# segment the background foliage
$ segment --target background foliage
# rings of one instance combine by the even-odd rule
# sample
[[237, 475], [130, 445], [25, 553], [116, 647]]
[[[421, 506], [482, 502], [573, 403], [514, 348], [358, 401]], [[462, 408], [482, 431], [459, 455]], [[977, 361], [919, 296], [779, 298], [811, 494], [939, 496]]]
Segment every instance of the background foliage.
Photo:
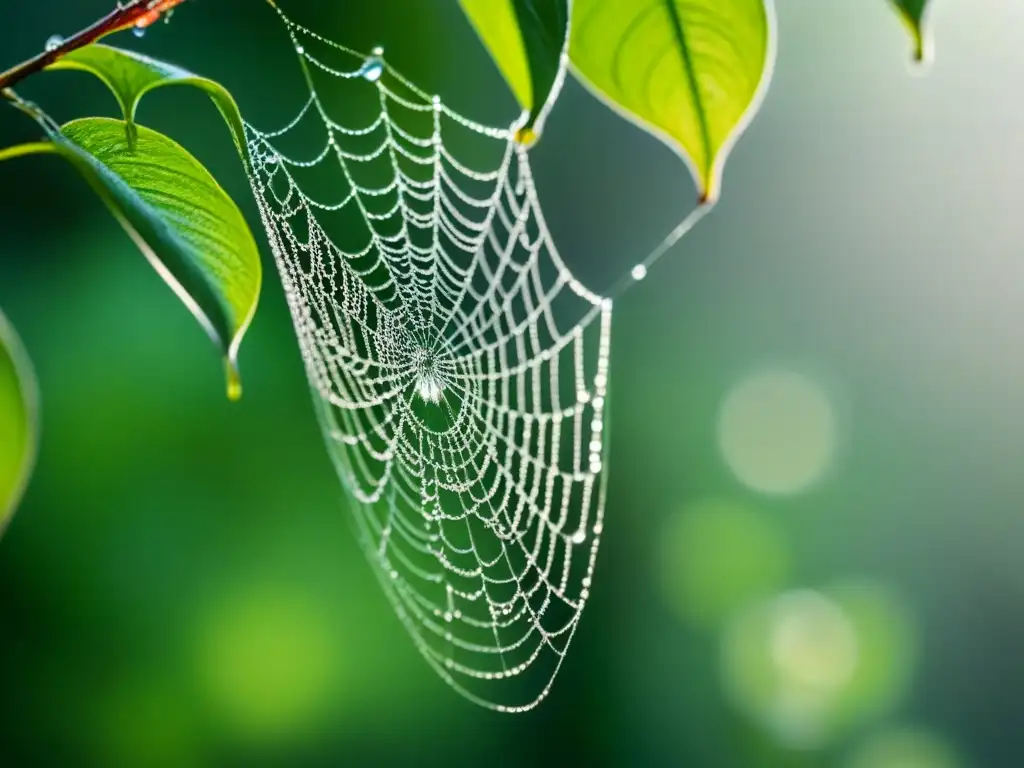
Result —
[[[244, 354], [247, 397], [231, 406], [201, 330], [69, 169], [57, 162], [0, 166], [0, 302], [32, 352], [46, 399], [38, 473], [0, 548], [0, 667], [7, 711], [0, 721], [0, 763], [91, 766], [525, 764], [889, 767], [912, 756], [925, 766], [1015, 766], [1024, 761], [1018, 726], [1021, 567], [1024, 436], [1019, 338], [1024, 303], [1015, 155], [1024, 115], [1014, 96], [1024, 65], [1018, 42], [1024, 14], [1013, 0], [935, 4], [938, 56], [927, 78], [906, 77], [907, 40], [883, 2], [779, 0], [780, 56], [772, 91], [758, 120], [733, 154], [721, 207], [618, 306], [608, 533], [588, 613], [550, 701], [531, 714], [511, 719], [479, 711], [449, 693], [420, 660], [383, 599], [348, 527], [339, 489], [320, 443], [280, 290], [271, 278]], [[606, 286], [678, 220], [696, 192], [676, 157], [569, 83], [534, 154], [542, 199], [566, 259], [589, 285]], [[456, 4], [387, 0], [358, 7], [295, 0], [287, 8], [325, 33], [364, 50], [383, 43], [392, 62], [479, 119], [506, 122], [519, 111]], [[119, 41], [213, 77], [232, 89], [248, 119], [270, 128], [302, 106], [294, 59], [273, 14], [244, 0], [191, 4], [141, 41]], [[230, 137], [203, 94], [176, 89], [144, 102], [139, 118], [178, 139], [204, 162], [256, 222]], [[11, 62], [32, 54], [51, 34], [81, 27], [81, 2], [24, 4], [1, 35]], [[23, 90], [63, 119], [116, 110], [100, 82], [70, 74], [30, 82]], [[763, 389], [767, 369], [798, 386], [772, 390], [785, 424], [755, 424], [736, 435], [723, 426]], [[666, 547], [710, 553], [725, 532], [748, 556], [713, 558], [694, 575]], [[750, 467], [734, 440], [777, 445], [775, 465]], [[3, 145], [37, 137], [31, 124], [14, 116], [0, 125]], [[739, 585], [698, 603], [679, 599], [702, 583]], [[763, 564], [735, 575], [736, 562]]]

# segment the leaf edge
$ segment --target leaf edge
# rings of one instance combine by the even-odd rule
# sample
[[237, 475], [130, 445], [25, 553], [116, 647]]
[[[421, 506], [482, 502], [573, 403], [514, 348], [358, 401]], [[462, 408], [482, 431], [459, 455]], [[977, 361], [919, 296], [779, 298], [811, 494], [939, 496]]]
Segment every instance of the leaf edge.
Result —
[[[38, 460], [40, 442], [40, 393], [38, 379], [35, 369], [20, 337], [4, 312], [0, 309], [0, 347], [3, 347], [12, 363], [25, 410], [28, 427], [28, 447], [18, 472], [20, 477], [11, 497], [0, 509], [0, 540], [4, 536], [18, 509], [31, 482]], [[6, 151], [0, 151], [0, 160], [4, 160]]]

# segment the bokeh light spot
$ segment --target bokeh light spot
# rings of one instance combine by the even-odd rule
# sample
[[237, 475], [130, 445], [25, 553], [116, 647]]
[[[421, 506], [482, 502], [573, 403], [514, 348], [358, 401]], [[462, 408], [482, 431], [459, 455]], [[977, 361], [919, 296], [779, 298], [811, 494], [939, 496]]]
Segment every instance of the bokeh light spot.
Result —
[[211, 616], [201, 636], [200, 651], [200, 672], [210, 700], [224, 724], [244, 737], [255, 741], [280, 740], [302, 733], [317, 722], [335, 700], [339, 676], [338, 639], [325, 618], [329, 614], [304, 595], [269, 589], [240, 595], [222, 605]]
[[782, 676], [794, 685], [816, 694], [830, 695], [848, 682], [857, 664], [857, 640], [852, 626], [844, 613], [837, 605], [812, 590], [799, 590], [780, 596], [772, 606], [771, 647], [772, 660]]
[[715, 626], [744, 604], [777, 591], [786, 582], [790, 569], [790, 554], [786, 542], [771, 519], [739, 503], [720, 499], [704, 499], [691, 504], [669, 517], [660, 540], [661, 550], [660, 574], [667, 599], [678, 613], [693, 623]]
[[723, 641], [723, 672], [726, 688], [734, 703], [790, 749], [820, 748], [843, 731], [892, 708], [904, 694], [913, 663], [912, 638], [908, 620], [893, 597], [877, 585], [857, 583], [836, 586], [824, 591], [794, 590], [761, 602], [741, 612], [728, 628]]
[[806, 489], [821, 477], [832, 461], [836, 442], [836, 419], [832, 404], [818, 385], [803, 374], [782, 370], [771, 370], [758, 373], [740, 382], [726, 395], [720, 410], [718, 425], [719, 446], [725, 461], [739, 480], [754, 490], [771, 495], [791, 495]]

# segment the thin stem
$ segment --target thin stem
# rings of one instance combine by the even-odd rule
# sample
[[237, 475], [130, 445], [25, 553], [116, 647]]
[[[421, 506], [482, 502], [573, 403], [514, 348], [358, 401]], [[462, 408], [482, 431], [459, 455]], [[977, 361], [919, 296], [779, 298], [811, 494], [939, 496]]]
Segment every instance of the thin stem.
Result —
[[72, 51], [85, 47], [114, 32], [133, 27], [148, 27], [185, 0], [132, 0], [125, 3], [119, 3], [115, 9], [88, 27], [66, 39], [61, 44], [38, 55], [0, 74], [0, 90], [7, 89], [50, 65]]

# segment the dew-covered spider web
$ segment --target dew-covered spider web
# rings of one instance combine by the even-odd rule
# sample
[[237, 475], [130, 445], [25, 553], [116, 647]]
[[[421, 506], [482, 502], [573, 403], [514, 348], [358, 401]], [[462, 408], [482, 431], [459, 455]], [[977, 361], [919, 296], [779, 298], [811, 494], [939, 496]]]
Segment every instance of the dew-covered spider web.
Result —
[[293, 122], [271, 133], [247, 126], [252, 183], [281, 277], [328, 448], [350, 500], [361, 542], [385, 590], [420, 651], [443, 679], [475, 702], [504, 711], [528, 710], [548, 694], [587, 604], [603, 524], [607, 396], [612, 302], [587, 290], [563, 263], [544, 222], [526, 148], [515, 141], [515, 127], [492, 128], [467, 119], [392, 70], [379, 50], [367, 57], [327, 40], [282, 15], [307, 78], [309, 98]]

